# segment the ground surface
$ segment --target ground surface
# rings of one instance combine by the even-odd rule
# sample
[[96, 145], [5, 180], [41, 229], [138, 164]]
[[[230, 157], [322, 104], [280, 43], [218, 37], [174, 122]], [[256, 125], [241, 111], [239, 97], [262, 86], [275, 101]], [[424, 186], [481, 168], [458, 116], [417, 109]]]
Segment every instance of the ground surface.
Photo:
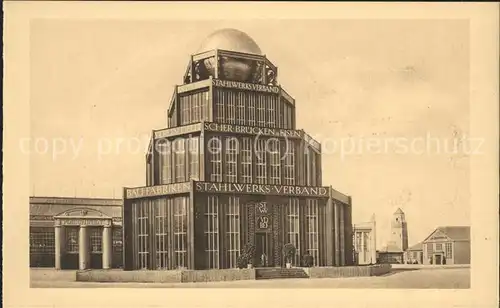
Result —
[[470, 288], [470, 268], [449, 268], [447, 269], [395, 270], [387, 275], [378, 277], [335, 278], [313, 279], [286, 279], [221, 282], [197, 283], [103, 283], [77, 282], [73, 280], [75, 276], [74, 271], [64, 271], [54, 274], [55, 271], [50, 269], [31, 269], [31, 287], [54, 288], [101, 288], [105, 287], [116, 288], [238, 288], [410, 288], [427, 289], [431, 288], [438, 289], [461, 289]]

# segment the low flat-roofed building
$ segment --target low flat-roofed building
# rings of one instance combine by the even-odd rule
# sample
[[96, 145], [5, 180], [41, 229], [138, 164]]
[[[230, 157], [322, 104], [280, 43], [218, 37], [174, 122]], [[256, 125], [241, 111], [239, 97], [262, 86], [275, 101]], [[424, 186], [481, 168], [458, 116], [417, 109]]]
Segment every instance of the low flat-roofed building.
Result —
[[30, 197], [30, 267], [53, 267], [57, 269], [98, 268], [118, 268], [122, 266], [122, 199], [86, 198], [46, 197]]
[[404, 259], [405, 263], [412, 264], [423, 264], [423, 246], [422, 242], [419, 243], [414, 245], [407, 249], [404, 253]]
[[443, 226], [435, 229], [423, 242], [423, 264], [470, 264], [471, 255], [470, 238], [470, 226]]

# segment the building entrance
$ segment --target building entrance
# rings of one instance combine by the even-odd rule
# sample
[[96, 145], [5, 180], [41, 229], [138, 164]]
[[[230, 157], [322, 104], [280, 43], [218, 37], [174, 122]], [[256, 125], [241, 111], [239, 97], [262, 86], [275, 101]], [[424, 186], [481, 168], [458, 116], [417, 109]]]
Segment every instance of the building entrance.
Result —
[[256, 240], [255, 263], [256, 267], [273, 267], [274, 265], [273, 258], [273, 251], [272, 238], [270, 233], [266, 233], [262, 232], [263, 233], [256, 233]]
[[436, 254], [434, 257], [435, 261], [435, 264], [438, 265], [442, 265], [443, 263], [443, 256], [440, 254]]

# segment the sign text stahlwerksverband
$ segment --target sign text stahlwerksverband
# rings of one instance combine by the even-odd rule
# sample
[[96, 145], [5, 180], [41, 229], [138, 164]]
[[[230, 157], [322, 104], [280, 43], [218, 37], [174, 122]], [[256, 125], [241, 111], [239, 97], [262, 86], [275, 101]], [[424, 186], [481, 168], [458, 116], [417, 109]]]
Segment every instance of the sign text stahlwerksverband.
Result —
[[265, 85], [260, 84], [246, 83], [235, 81], [223, 80], [217, 79], [213, 79], [213, 85], [215, 86], [228, 88], [232, 88], [244, 90], [264, 92], [271, 93], [275, 93], [275, 94], [279, 93], [279, 88], [275, 86], [271, 86]]
[[206, 131], [221, 132], [225, 132], [246, 134], [250, 134], [268, 136], [277, 136], [295, 138], [301, 138], [303, 134], [302, 131], [284, 129], [272, 128], [259, 127], [247, 126], [234, 125], [230, 124], [222, 124], [210, 122], [204, 122], [204, 128]]
[[195, 189], [197, 192], [218, 193], [233, 193], [252, 194], [275, 195], [291, 195], [300, 196], [323, 197], [328, 197], [328, 187], [309, 187], [285, 185], [248, 184], [228, 183], [195, 182]]

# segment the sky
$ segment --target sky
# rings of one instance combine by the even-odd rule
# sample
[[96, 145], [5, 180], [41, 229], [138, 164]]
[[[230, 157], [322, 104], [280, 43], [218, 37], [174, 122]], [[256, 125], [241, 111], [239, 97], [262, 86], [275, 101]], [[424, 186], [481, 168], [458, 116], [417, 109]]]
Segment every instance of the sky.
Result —
[[[399, 206], [406, 214], [410, 245], [420, 242], [439, 225], [470, 225], [469, 156], [480, 143], [469, 140], [469, 35], [467, 22], [458, 20], [289, 20], [228, 21], [116, 20], [34, 20], [31, 25], [30, 50], [31, 69], [30, 80], [31, 138], [19, 142], [23, 152], [30, 156], [30, 194], [38, 196], [121, 197], [122, 187], [145, 186], [145, 152], [152, 130], [166, 127], [166, 112], [176, 83], [180, 85], [191, 54], [195, 53], [205, 37], [221, 28], [236, 28], [250, 35], [268, 58], [279, 68], [278, 81], [296, 100], [297, 128], [304, 130], [323, 144], [323, 184], [353, 197], [353, 223], [367, 222], [374, 213], [377, 221], [377, 246], [381, 247], [389, 238], [391, 216]], [[393, 144], [395, 137], [417, 148], [403, 153], [394, 151]], [[469, 152], [461, 148], [452, 154], [450, 144], [458, 139], [461, 146], [470, 145]], [[378, 142], [375, 150], [366, 146], [367, 139]], [[431, 150], [422, 146], [432, 137]], [[380, 142], [387, 146], [380, 150]]]

